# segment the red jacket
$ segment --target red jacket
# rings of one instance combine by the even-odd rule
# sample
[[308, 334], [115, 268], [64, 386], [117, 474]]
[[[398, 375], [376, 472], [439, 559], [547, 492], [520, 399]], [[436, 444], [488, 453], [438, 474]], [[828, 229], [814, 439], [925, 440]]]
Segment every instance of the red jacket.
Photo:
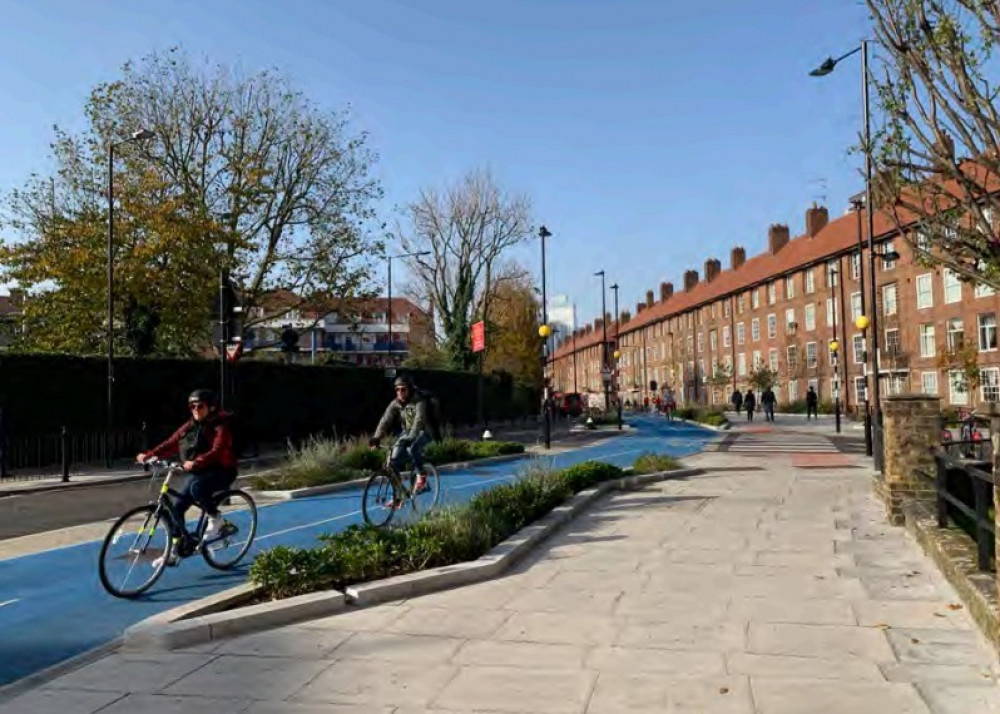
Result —
[[[212, 467], [218, 467], [235, 471], [238, 462], [233, 446], [233, 441], [229, 413], [219, 411], [200, 424], [192, 419], [188, 421], [166, 440], [148, 453], [159, 458], [175, 456], [188, 457], [181, 453], [181, 446], [196, 447], [197, 454], [193, 460], [193, 473]], [[200, 433], [191, 431], [199, 428], [204, 431]]]

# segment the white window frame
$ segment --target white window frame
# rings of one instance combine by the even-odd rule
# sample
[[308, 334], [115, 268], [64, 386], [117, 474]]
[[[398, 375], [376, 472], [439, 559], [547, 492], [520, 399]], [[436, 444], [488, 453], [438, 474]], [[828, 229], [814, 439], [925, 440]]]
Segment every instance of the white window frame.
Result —
[[836, 297], [826, 298], [826, 325], [832, 327], [836, 321], [836, 314], [838, 307], [838, 302]]
[[[980, 352], [991, 352], [997, 350], [998, 345], [996, 313], [980, 313], [977, 317], [977, 321], [978, 343]], [[992, 318], [992, 325], [984, 325], [983, 317], [988, 317]], [[989, 340], [983, 340], [992, 333], [992, 346], [988, 346]], [[986, 348], [983, 344], [987, 344]]]
[[938, 376], [937, 372], [929, 371], [925, 371], [921, 373], [921, 389], [922, 393], [930, 395], [938, 395]]
[[758, 309], [760, 305], [760, 288], [754, 288], [751, 293], [751, 309]]
[[[898, 292], [896, 284], [894, 283], [882, 287], [882, 294], [883, 314], [887, 316], [897, 314], [898, 310]], [[889, 295], [893, 296], [891, 300], [887, 299]], [[891, 311], [889, 308], [891, 303]]]
[[933, 284], [933, 273], [926, 273], [916, 276], [915, 282], [916, 296], [916, 303], [917, 309], [928, 309], [934, 307]]
[[983, 402], [1000, 401], [1000, 368], [996, 367], [985, 367], [980, 370], [980, 397]]
[[805, 288], [804, 290], [805, 294], [813, 294], [815, 291], [815, 276], [813, 268], [810, 268], [805, 271]]
[[[961, 348], [964, 344], [964, 321], [962, 317], [948, 319], [946, 326], [946, 344], [948, 349], [953, 351]], [[962, 335], [960, 343], [955, 339], [955, 335]], [[956, 322], [960, 329], [954, 329]]]
[[787, 308], [785, 312], [786, 330], [787, 332], [791, 329], [790, 325], [795, 322], [795, 308]]
[[788, 381], [788, 391], [789, 403], [793, 403], [798, 401], [798, 379], [792, 379]]
[[814, 331], [816, 327], [815, 304], [811, 303], [805, 306], [805, 317], [804, 319], [806, 331]]
[[861, 273], [862, 259], [861, 252], [858, 251], [851, 254], [850, 265], [850, 269], [851, 279], [856, 281], [859, 280]]
[[918, 339], [920, 354], [921, 358], [932, 358], [936, 356], [936, 331], [934, 323], [925, 323], [918, 326]]
[[772, 281], [767, 284], [767, 292], [768, 304], [771, 305], [775, 304], [777, 300], [776, 291], [776, 285], [774, 281]]
[[745, 324], [741, 322], [737, 324], [736, 328], [736, 344], [741, 345], [745, 344], [746, 339], [745, 330]]
[[760, 322], [759, 318], [754, 317], [751, 322], [751, 338], [754, 343], [760, 340]]
[[[883, 271], [889, 271], [894, 269], [896, 261], [892, 260], [883, 259], [881, 261]], [[894, 241], [890, 240], [883, 244], [882, 250], [883, 254], [893, 252], [894, 250]]]
[[949, 400], [952, 405], [961, 406], [965, 406], [969, 404], [970, 395], [968, 387], [959, 388], [960, 385], [965, 385], [966, 380], [961, 370], [949, 370], [947, 374], [949, 383]]
[[943, 300], [944, 304], [951, 304], [961, 302], [962, 298], [962, 283], [959, 278], [958, 274], [948, 268], [944, 268], [942, 272], [943, 294]]
[[818, 366], [818, 343], [814, 342], [806, 342], [806, 367], [809, 369], [816, 369]]
[[779, 368], [779, 354], [777, 348], [770, 348], [769, 353], [769, 367], [772, 371], [777, 372]]
[[751, 362], [753, 369], [758, 369], [763, 363], [762, 352], [759, 350], [753, 350]]
[[852, 335], [852, 354], [853, 364], [864, 364], [863, 354], [865, 349], [865, 336], [860, 333]]
[[747, 375], [747, 356], [745, 352], [741, 352], [737, 354], [738, 377], [739, 376], [743, 377]]
[[837, 261], [831, 260], [826, 262], [826, 281], [828, 289], [838, 287], [839, 274], [838, 270]]
[[768, 338], [772, 339], [776, 338], [777, 334], [777, 318], [776, 314], [769, 314], [767, 317], [767, 326]]
[[862, 293], [860, 291], [851, 293], [850, 299], [851, 301], [851, 319], [852, 323], [863, 314], [862, 307]]
[[731, 346], [731, 331], [729, 325], [723, 327], [723, 346], [727, 348]]
[[795, 296], [795, 278], [794, 274], [785, 277], [785, 299], [793, 299]]

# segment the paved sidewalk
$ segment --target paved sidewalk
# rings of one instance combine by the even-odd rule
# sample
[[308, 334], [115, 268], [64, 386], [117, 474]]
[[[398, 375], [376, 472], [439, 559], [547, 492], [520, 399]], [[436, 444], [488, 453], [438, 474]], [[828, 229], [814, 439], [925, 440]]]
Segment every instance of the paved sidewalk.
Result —
[[611, 495], [570, 524], [510, 575], [497, 580], [170, 654], [115, 654], [1, 706], [0, 713], [121, 714], [205, 711], [271, 714], [465, 712], [481, 711], [590, 713], [667, 712], [702, 714], [983, 714], [1000, 711], [994, 659], [951, 590], [902, 529], [887, 526], [881, 506], [871, 498], [868, 468], [794, 468], [788, 455], [762, 460], [722, 453], [705, 453], [687, 461], [713, 470], [701, 476], [657, 484], [641, 491]]

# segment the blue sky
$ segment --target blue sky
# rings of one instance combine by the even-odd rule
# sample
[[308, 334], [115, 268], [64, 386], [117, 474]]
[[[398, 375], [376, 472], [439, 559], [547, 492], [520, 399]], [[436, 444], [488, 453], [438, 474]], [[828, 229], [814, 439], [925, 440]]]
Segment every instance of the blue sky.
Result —
[[[547, 249], [549, 293], [570, 295], [584, 321], [600, 313], [599, 269], [621, 285], [621, 309], [629, 308], [665, 279], [680, 283], [683, 272], [715, 256], [727, 264], [730, 247], [742, 243], [752, 255], [764, 249], [768, 224], [782, 221], [801, 234], [806, 206], [824, 199], [834, 215], [842, 214], [848, 196], [860, 187], [859, 158], [847, 154], [860, 126], [860, 67], [855, 56], [826, 79], [809, 78], [808, 71], [829, 54], [840, 55], [869, 32], [863, 3], [790, 0], [687, 2], [676, 0], [513, 0], [497, 3], [444, 0], [290, 0], [285, 3], [227, 0], [157, 3], [0, 0], [0, 191], [19, 186], [31, 171], [45, 170], [52, 125], [81, 127], [81, 107], [92, 85], [113, 78], [123, 61], [174, 45], [251, 69], [277, 66], [318, 103], [332, 107], [352, 106], [357, 127], [370, 130], [386, 192], [385, 212], [410, 199], [421, 186], [446, 184], [477, 165], [490, 167], [506, 188], [532, 196], [537, 220], [554, 232]], [[538, 272], [538, 240], [521, 248], [518, 256]]]

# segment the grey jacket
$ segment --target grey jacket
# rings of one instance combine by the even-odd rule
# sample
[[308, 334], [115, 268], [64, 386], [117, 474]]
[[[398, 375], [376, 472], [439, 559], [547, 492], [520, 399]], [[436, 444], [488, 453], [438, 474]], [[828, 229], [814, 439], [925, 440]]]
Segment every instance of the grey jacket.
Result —
[[374, 438], [381, 439], [392, 434], [402, 432], [401, 437], [412, 441], [419, 437], [421, 433], [427, 431], [428, 417], [428, 410], [426, 401], [420, 395], [416, 395], [405, 404], [400, 403], [397, 399], [393, 399], [385, 411], [375, 431]]

